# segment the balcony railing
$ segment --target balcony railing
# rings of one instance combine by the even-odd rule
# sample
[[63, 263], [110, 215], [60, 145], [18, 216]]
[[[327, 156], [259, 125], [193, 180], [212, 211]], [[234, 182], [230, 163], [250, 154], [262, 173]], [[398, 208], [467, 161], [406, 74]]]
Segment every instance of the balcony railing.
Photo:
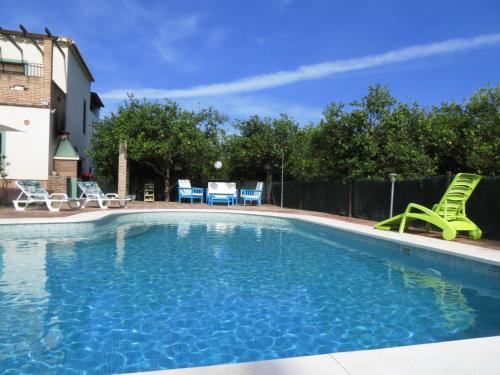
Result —
[[24, 74], [28, 76], [32, 76], [41, 77], [43, 74], [43, 64], [36, 64], [30, 63], [32, 64], [24, 64]]
[[41, 77], [43, 74], [43, 64], [27, 63], [4, 61], [0, 60], [0, 73], [15, 74], [30, 76]]

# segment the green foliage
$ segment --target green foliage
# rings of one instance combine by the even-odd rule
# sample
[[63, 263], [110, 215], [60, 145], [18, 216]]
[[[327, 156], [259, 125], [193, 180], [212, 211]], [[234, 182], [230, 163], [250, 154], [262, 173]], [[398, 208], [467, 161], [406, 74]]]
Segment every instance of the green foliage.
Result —
[[5, 179], [8, 175], [6, 169], [6, 156], [4, 155], [0, 155], [0, 178]]
[[[118, 145], [122, 142], [127, 141], [129, 158], [140, 165], [148, 165], [165, 179], [167, 197], [175, 177], [183, 177], [205, 181], [210, 178], [238, 180], [265, 180], [268, 187], [274, 178], [280, 177], [283, 156], [286, 180], [310, 181], [325, 178], [342, 180], [384, 178], [392, 171], [409, 179], [438, 174], [466, 172], [497, 176], [500, 172], [500, 85], [482, 88], [461, 104], [452, 102], [429, 108], [421, 107], [417, 103], [405, 104], [393, 97], [386, 86], [376, 85], [369, 88], [366, 96], [346, 106], [342, 103], [332, 103], [326, 107], [320, 123], [301, 127], [292, 119], [284, 114], [277, 118], [255, 116], [234, 122], [235, 133], [225, 136], [220, 126], [226, 119], [212, 109], [203, 109], [197, 112], [183, 110], [173, 101], [162, 103], [136, 100], [132, 97], [116, 112], [97, 125], [90, 155], [100, 174], [117, 175]], [[220, 159], [223, 163], [223, 169], [215, 172], [212, 163]]]
[[[281, 115], [278, 119], [262, 118], [258, 116], [254, 116], [246, 120], [239, 121], [234, 125], [237, 130], [239, 130], [239, 134], [228, 137], [226, 146], [227, 160], [231, 167], [230, 177], [234, 179], [243, 180], [257, 180], [266, 179], [266, 186], [271, 186], [273, 175], [280, 173], [282, 161], [282, 159], [286, 161], [285, 169], [286, 171], [293, 150], [297, 149], [296, 140], [297, 135], [299, 132], [299, 127], [297, 123], [285, 115]], [[269, 202], [270, 196], [269, 197], [270, 190], [269, 189], [267, 199]]]
[[170, 178], [180, 169], [185, 177], [204, 179], [212, 168], [211, 164], [218, 158], [221, 148], [220, 143], [223, 134], [219, 126], [225, 119], [212, 109], [203, 109], [197, 112], [182, 110], [177, 103], [170, 101], [163, 103], [147, 101], [139, 101], [130, 96], [128, 103], [118, 109], [117, 113], [108, 117], [96, 126], [96, 133], [92, 141], [92, 149], [90, 155], [99, 174], [116, 175], [117, 171], [118, 148], [121, 142], [126, 142], [128, 158], [138, 164], [148, 166], [164, 179], [166, 200], [174, 186]]

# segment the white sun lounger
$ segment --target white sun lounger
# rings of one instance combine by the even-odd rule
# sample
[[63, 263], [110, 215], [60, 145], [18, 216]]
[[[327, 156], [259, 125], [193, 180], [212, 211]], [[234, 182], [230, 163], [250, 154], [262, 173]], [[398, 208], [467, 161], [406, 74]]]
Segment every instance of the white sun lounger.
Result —
[[129, 202], [133, 201], [135, 197], [134, 195], [119, 195], [115, 193], [110, 193], [104, 194], [98, 185], [96, 181], [81, 181], [77, 183], [82, 193], [80, 197], [84, 202], [82, 207], [85, 208], [88, 203], [92, 202], [96, 202], [98, 206], [102, 209], [107, 209], [111, 203], [115, 202], [120, 207], [127, 207]]
[[39, 181], [35, 180], [17, 180], [16, 185], [22, 190], [16, 200], [13, 201], [14, 206], [17, 211], [23, 211], [31, 204], [45, 204], [48, 210], [52, 212], [58, 212], [63, 204], [67, 204], [71, 208], [80, 208], [80, 199], [68, 198], [67, 194], [63, 193], [57, 193], [49, 194], [41, 185]]

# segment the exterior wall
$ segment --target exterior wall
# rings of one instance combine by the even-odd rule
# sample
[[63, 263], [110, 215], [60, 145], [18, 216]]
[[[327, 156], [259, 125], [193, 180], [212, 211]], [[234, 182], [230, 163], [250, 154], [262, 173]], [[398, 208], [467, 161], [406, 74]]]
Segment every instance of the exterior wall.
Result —
[[[70, 49], [67, 57], [68, 65], [68, 81], [66, 101], [67, 102], [66, 111], [66, 129], [70, 134], [70, 140], [77, 150], [82, 160], [82, 171], [87, 172], [89, 165], [88, 157], [85, 152], [90, 147], [90, 140], [92, 133], [90, 103], [90, 88], [91, 82], [84, 73], [78, 61]], [[83, 122], [84, 116], [83, 114], [84, 100], [86, 104], [86, 127], [85, 135], [83, 132]]]
[[[0, 103], [38, 107], [48, 107], [50, 103], [51, 97], [52, 69], [52, 52], [53, 44], [52, 40], [46, 39], [41, 47], [44, 53], [42, 63], [43, 63], [42, 76], [28, 76], [20, 74], [11, 74], [0, 72]], [[11, 43], [5, 44], [5, 38], [0, 40], [0, 58], [5, 59], [24, 61], [32, 63], [36, 60], [38, 64], [41, 57], [40, 53], [32, 44], [17, 42], [20, 46], [27, 51], [36, 50], [36, 54], [30, 53], [25, 53], [21, 54]], [[12, 87], [16, 85], [24, 86], [25, 90], [13, 90]], [[29, 60], [25, 59], [30, 56]], [[10, 44], [11, 48], [7, 48]], [[16, 49], [13, 52], [12, 48]]]
[[67, 178], [63, 176], [49, 176], [49, 179], [47, 183], [47, 191], [52, 194], [53, 193], [67, 193]]
[[53, 52], [53, 72], [52, 79], [66, 94], [67, 82], [67, 68], [68, 70], [67, 63], [67, 56], [69, 52], [68, 47], [60, 43], [59, 45], [64, 53], [64, 56], [61, 52], [57, 47], [54, 47]]
[[[33, 42], [28, 40], [24, 40], [17, 38], [15, 40], [17, 44], [21, 47], [22, 53], [4, 36], [0, 34], [0, 59], [9, 59], [24, 60], [30, 63], [41, 64], [43, 63], [42, 55], [33, 43]], [[43, 42], [38, 40], [38, 45], [43, 51]]]
[[[5, 132], [5, 151], [7, 166], [8, 179], [30, 179], [47, 180], [51, 172], [50, 151], [51, 140], [50, 117], [50, 108], [32, 108], [0, 105], [0, 122], [19, 130], [18, 132]], [[25, 126], [25, 121], [30, 123]]]
[[[14, 123], [18, 123], [23, 133], [6, 133], [6, 150], [9, 178], [17, 179], [22, 178], [40, 179], [46, 181], [52, 170], [54, 153], [58, 138], [57, 131], [66, 131], [70, 133], [70, 140], [82, 159], [82, 172], [88, 171], [90, 165], [86, 151], [90, 145], [90, 139], [93, 134], [93, 123], [98, 121], [99, 111], [91, 112], [90, 107], [90, 95], [91, 81], [81, 65], [74, 48], [66, 41], [59, 42], [62, 52], [56, 47], [51, 39], [44, 39], [37, 42], [39, 47], [44, 51], [43, 56], [31, 40], [24, 40], [18, 37], [14, 38], [16, 42], [21, 48], [22, 53], [4, 36], [0, 35], [0, 59], [6, 59], [33, 64], [43, 64], [42, 77], [0, 73], [0, 123], [10, 126]], [[11, 90], [13, 85], [21, 85], [28, 89], [24, 91]], [[25, 119], [30, 119], [31, 126], [23, 125]], [[86, 119], [85, 134], [83, 130], [84, 116]], [[86, 104], [86, 116], [83, 112], [84, 100]], [[56, 109], [51, 115], [50, 109]]]
[[77, 167], [78, 161], [74, 160], [70, 160], [54, 159], [54, 171], [56, 171], [59, 176], [70, 177], [77, 177]]

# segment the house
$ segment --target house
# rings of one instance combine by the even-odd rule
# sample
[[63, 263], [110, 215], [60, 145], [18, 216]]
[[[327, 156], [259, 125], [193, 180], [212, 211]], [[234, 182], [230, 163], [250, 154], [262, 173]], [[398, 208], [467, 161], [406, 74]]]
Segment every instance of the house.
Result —
[[[91, 172], [91, 163], [85, 152], [89, 147], [93, 131], [93, 124], [99, 120], [99, 112], [103, 105], [98, 95], [90, 89], [94, 78], [72, 38], [54, 36], [46, 29], [46, 34], [29, 33], [21, 24], [21, 31], [0, 29], [0, 125], [0, 154], [5, 155], [7, 185], [12, 186], [17, 179], [36, 179], [42, 181], [49, 191], [75, 193], [76, 178], [85, 172]], [[67, 190], [71, 184], [73, 190]]]

